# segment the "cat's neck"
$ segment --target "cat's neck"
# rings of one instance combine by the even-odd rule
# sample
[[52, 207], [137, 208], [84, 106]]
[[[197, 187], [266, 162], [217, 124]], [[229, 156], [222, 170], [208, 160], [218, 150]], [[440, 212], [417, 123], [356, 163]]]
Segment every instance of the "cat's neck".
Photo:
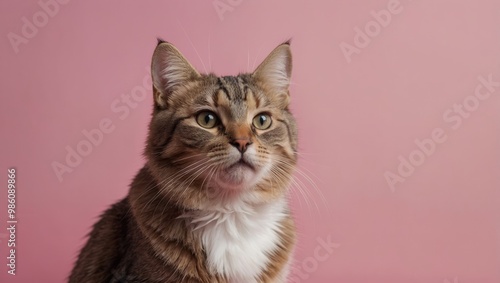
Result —
[[243, 203], [238, 203], [224, 209], [209, 211], [189, 211], [183, 215], [191, 226], [193, 230], [200, 238], [207, 255], [207, 264], [211, 273], [223, 275], [231, 283], [249, 283], [258, 282], [259, 277], [271, 260], [270, 256], [278, 247], [282, 228], [281, 224], [288, 215], [285, 197], [269, 203], [254, 205]]

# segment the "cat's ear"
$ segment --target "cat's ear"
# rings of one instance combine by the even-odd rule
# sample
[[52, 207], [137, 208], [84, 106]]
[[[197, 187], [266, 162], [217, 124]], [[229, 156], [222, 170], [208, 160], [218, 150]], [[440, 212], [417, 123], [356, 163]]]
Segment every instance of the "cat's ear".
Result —
[[287, 41], [274, 49], [254, 71], [253, 76], [256, 80], [263, 84], [270, 94], [270, 95], [277, 96], [281, 99], [284, 99], [283, 103], [288, 104], [289, 96], [288, 90], [290, 83], [292, 68], [292, 58], [290, 46], [290, 41]]
[[155, 105], [161, 108], [166, 108], [169, 97], [176, 89], [189, 81], [200, 77], [200, 75], [175, 46], [159, 39], [158, 44], [154, 52], [152, 60], [151, 72], [152, 76]]

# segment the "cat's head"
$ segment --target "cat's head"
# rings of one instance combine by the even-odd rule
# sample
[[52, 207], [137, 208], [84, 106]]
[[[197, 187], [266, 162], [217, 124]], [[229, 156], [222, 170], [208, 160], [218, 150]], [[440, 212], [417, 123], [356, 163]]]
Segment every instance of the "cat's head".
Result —
[[283, 195], [289, 183], [296, 161], [297, 134], [295, 121], [288, 108], [289, 102], [289, 88], [292, 65], [290, 45], [288, 41], [275, 48], [259, 66], [251, 73], [220, 77], [213, 74], [200, 74], [171, 43], [159, 41], [152, 58], [152, 70], [154, 101], [154, 108], [145, 155], [148, 160], [148, 167], [157, 181], [160, 192], [166, 194], [169, 198], [188, 206], [199, 207], [208, 200], [212, 203], [216, 201], [246, 195], [250, 201], [263, 202]]

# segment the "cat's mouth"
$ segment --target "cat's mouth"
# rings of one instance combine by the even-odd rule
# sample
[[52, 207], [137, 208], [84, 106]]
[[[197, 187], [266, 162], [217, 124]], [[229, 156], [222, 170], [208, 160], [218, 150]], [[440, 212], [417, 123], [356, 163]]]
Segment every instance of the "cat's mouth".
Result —
[[244, 168], [246, 168], [245, 167], [254, 171], [255, 171], [255, 167], [251, 164], [248, 162], [242, 157], [236, 162], [231, 165], [227, 168], [227, 171], [231, 171], [233, 169], [240, 168], [238, 167]]
[[257, 173], [256, 167], [250, 162], [246, 160], [242, 157], [237, 161], [226, 167], [222, 170], [221, 174], [217, 174], [216, 182], [222, 187], [229, 189], [239, 189], [246, 188], [252, 181]]

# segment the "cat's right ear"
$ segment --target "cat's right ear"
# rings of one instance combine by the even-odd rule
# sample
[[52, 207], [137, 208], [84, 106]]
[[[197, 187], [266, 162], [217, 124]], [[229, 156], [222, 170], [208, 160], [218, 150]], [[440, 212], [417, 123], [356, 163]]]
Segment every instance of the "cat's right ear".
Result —
[[175, 46], [167, 42], [158, 39], [158, 44], [154, 52], [152, 60], [151, 71], [152, 76], [155, 105], [160, 108], [163, 109], [167, 108], [169, 99], [179, 86], [181, 86], [189, 81], [200, 77], [200, 75]]

